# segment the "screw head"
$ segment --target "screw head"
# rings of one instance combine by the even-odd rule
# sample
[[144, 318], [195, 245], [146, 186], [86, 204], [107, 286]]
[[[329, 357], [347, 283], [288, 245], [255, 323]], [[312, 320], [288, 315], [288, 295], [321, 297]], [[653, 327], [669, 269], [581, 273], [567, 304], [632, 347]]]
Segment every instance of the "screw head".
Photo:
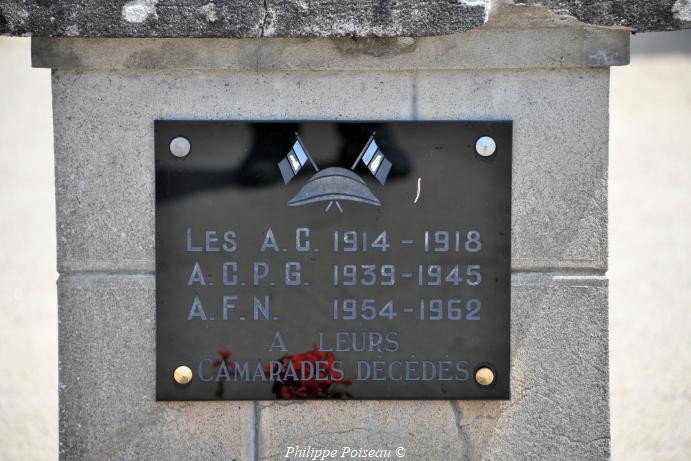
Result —
[[483, 157], [490, 157], [495, 153], [496, 149], [496, 143], [494, 139], [488, 136], [482, 136], [476, 141], [475, 148], [477, 154]]
[[192, 371], [189, 367], [185, 366], [179, 366], [174, 370], [173, 376], [176, 382], [183, 385], [189, 383], [192, 379], [193, 376]]
[[169, 146], [171, 154], [176, 157], [180, 158], [184, 157], [188, 155], [191, 149], [191, 145], [188, 139], [184, 137], [179, 136], [172, 139]]
[[487, 367], [482, 367], [477, 370], [475, 374], [475, 378], [477, 383], [482, 386], [488, 386], [492, 384], [495, 379], [495, 375], [493, 370]]

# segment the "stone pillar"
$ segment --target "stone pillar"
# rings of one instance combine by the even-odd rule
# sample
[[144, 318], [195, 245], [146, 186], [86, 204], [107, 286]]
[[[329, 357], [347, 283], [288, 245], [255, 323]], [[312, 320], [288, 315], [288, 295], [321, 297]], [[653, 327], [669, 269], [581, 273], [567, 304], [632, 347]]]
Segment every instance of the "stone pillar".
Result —
[[[590, 26], [531, 7], [512, 7], [500, 12], [484, 25], [467, 32], [435, 37], [371, 39], [274, 39], [34, 38], [33, 66], [52, 68], [55, 146], [59, 284], [60, 453], [61, 459], [279, 459], [290, 445], [406, 449], [408, 459], [601, 459], [609, 457], [607, 267], [608, 66], [627, 64], [629, 31]], [[478, 120], [513, 120], [512, 253], [512, 380], [510, 401], [463, 401], [155, 402], [154, 201], [154, 119], [169, 119]]]

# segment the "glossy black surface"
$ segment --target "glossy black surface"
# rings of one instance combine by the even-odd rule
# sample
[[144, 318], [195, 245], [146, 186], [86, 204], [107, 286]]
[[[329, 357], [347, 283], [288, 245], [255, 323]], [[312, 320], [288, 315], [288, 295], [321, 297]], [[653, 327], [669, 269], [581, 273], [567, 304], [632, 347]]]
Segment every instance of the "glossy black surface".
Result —
[[[510, 330], [511, 122], [388, 122], [384, 123], [172, 121], [155, 121], [156, 183], [157, 399], [164, 400], [266, 399], [283, 398], [425, 399], [509, 399]], [[360, 161], [352, 174], [348, 171], [373, 132], [381, 153], [391, 162], [391, 170], [383, 185]], [[317, 176], [310, 160], [286, 186], [278, 166], [292, 148], [296, 131], [321, 174]], [[487, 159], [476, 155], [474, 145], [480, 136], [491, 136], [497, 143], [496, 153]], [[191, 154], [181, 159], [170, 154], [169, 142], [179, 135], [191, 141]], [[497, 375], [493, 385], [484, 388], [475, 382], [474, 372], [479, 366], [490, 366]], [[173, 381], [173, 370], [182, 364], [191, 367], [195, 377], [184, 386]], [[358, 241], [357, 251], [347, 251], [355, 234]], [[311, 381], [309, 370], [318, 368], [320, 379]], [[348, 320], [349, 309], [356, 302], [357, 316]], [[296, 195], [301, 206], [286, 205]], [[290, 360], [301, 365], [294, 370], [286, 366]], [[444, 252], [445, 231], [451, 241]], [[349, 286], [354, 269], [357, 284]]]

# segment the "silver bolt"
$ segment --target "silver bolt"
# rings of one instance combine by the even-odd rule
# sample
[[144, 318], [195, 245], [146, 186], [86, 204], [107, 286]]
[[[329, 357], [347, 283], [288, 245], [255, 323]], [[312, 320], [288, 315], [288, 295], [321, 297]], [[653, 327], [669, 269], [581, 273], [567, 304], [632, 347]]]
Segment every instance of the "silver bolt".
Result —
[[496, 149], [496, 143], [493, 138], [488, 136], [484, 136], [479, 138], [476, 142], [475, 149], [478, 154], [483, 157], [490, 157], [495, 153]]
[[180, 158], [184, 157], [188, 155], [191, 149], [191, 145], [188, 139], [184, 137], [175, 137], [170, 143], [169, 149], [173, 156]]

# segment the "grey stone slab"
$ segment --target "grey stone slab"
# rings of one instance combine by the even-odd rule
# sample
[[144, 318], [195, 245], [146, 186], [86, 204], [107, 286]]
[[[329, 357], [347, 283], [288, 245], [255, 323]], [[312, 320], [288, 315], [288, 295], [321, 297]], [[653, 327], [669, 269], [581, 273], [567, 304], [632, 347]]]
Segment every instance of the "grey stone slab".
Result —
[[59, 340], [60, 458], [66, 460], [88, 459], [92, 460], [121, 459], [155, 460], [166, 459], [251, 459], [254, 450], [253, 425], [254, 410], [252, 402], [201, 402], [189, 403], [155, 402], [155, 324], [154, 275], [102, 275], [62, 276], [58, 284], [59, 324]]
[[[250, 1], [230, 0], [213, 2], [205, 0], [120, 0], [108, 2], [91, 2], [87, 0], [66, 0], [47, 2], [40, 0], [0, 0], [0, 34], [44, 36], [119, 37], [249, 37], [266, 36], [285, 37], [382, 36], [387, 37], [444, 35], [467, 30], [482, 25], [504, 0], [461, 0], [453, 2], [406, 0], [387, 2], [372, 0], [343, 1], [317, 0], [309, 1], [287, 0]], [[588, 24], [610, 26], [626, 26], [640, 31], [657, 30], [672, 30], [687, 27], [691, 24], [691, 7], [688, 0], [674, 0], [611, 2], [572, 0], [529, 0], [523, 3], [537, 4], [556, 14], [573, 16]]]
[[75, 0], [48, 1], [36, 0], [0, 0], [0, 34], [42, 36], [123, 37], [156, 37], [160, 36], [201, 37], [255, 37], [260, 36], [266, 13], [263, 0], [240, 0], [220, 1], [132, 0], [101, 1]]
[[489, 2], [459, 1], [455, 2], [411, 1], [382, 2], [378, 0], [340, 1], [318, 0], [310, 2], [291, 0], [271, 0], [267, 5], [267, 15], [263, 30], [263, 36], [289, 37], [304, 36], [367, 36], [382, 37], [442, 35], [471, 29], [484, 23]]
[[513, 119], [512, 264], [515, 269], [544, 270], [553, 267], [605, 270], [607, 266], [607, 191], [608, 105], [609, 73], [607, 69], [542, 70], [455, 73], [451, 72], [420, 72], [416, 80], [416, 116], [421, 119]]
[[153, 121], [158, 118], [179, 119], [381, 119], [410, 119], [413, 109], [413, 87], [410, 75], [378, 73], [275, 73], [269, 74], [241, 73], [85, 72], [57, 72], [53, 74], [54, 146], [56, 158], [56, 178], [58, 265], [60, 271], [154, 271], [154, 182]]
[[523, 3], [543, 6], [555, 13], [573, 16], [585, 23], [607, 26], [625, 26], [641, 32], [650, 31], [673, 30], [691, 27], [691, 3], [687, 0], [628, 0], [624, 1], [576, 0], [527, 0]]
[[61, 459], [254, 459], [277, 459], [290, 446], [389, 448], [405, 447], [408, 459], [605, 459], [609, 453], [607, 313], [607, 283], [605, 277], [556, 274], [518, 274], [512, 276], [512, 399], [508, 401], [452, 402], [448, 401], [278, 402], [258, 402], [256, 414], [251, 402], [207, 402], [180, 403], [154, 402], [154, 278], [150, 275], [64, 275], [59, 282]]
[[361, 119], [369, 120], [408, 119], [510, 119], [514, 120], [513, 245], [513, 268], [535, 270], [554, 267], [604, 270], [606, 266], [606, 195], [608, 123], [608, 70], [544, 70], [508, 71], [389, 73], [380, 72], [290, 73], [158, 72], [56, 71], [53, 77], [58, 237], [58, 263], [60, 271], [153, 271], [154, 245], [153, 219], [154, 205], [153, 122], [155, 118], [200, 119]]
[[[467, 32], [439, 37], [360, 38], [284, 39], [263, 38], [259, 39], [140, 39], [34, 38], [32, 42], [32, 66], [59, 69], [132, 69], [274, 71], [307, 69], [325, 71], [378, 69], [400, 71], [468, 69], [505, 69], [589, 67], [602, 67], [629, 64], [629, 31], [586, 26], [574, 22], [556, 21], [552, 18], [536, 21], [530, 15], [521, 13]], [[526, 13], [533, 10], [521, 9]]]
[[608, 355], [607, 283], [605, 277], [518, 273], [512, 277], [512, 395], [511, 401], [372, 401], [353, 403], [334, 401], [312, 402], [258, 402], [258, 459], [277, 459], [284, 456], [288, 446], [307, 446], [339, 449], [343, 447], [366, 448], [406, 449], [406, 459], [560, 459], [599, 460], [609, 458]]

